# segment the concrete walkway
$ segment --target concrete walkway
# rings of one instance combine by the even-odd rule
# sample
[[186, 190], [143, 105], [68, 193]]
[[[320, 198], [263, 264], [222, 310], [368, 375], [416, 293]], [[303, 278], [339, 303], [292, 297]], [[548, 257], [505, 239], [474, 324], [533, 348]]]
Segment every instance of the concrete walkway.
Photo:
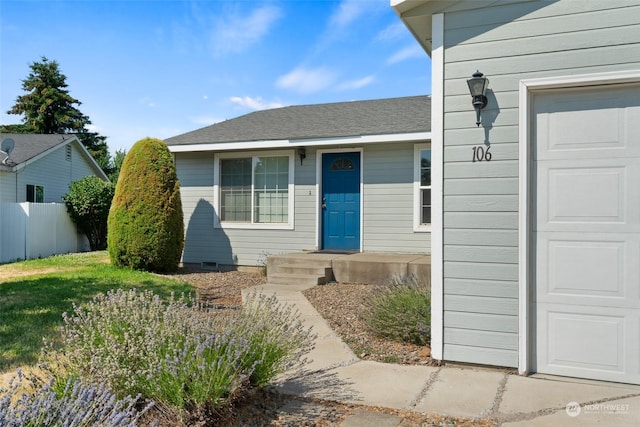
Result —
[[[312, 326], [317, 338], [315, 348], [308, 356], [311, 361], [302, 372], [282, 376], [275, 385], [280, 392], [304, 397], [364, 405], [433, 413], [455, 417], [486, 418], [496, 419], [501, 426], [640, 426], [640, 386], [539, 375], [523, 377], [496, 369], [445, 366], [441, 367], [396, 365], [360, 360], [340, 338], [335, 334], [302, 293], [308, 286], [276, 285], [267, 284], [257, 288], [266, 295], [276, 295], [279, 301], [295, 306], [306, 326]], [[376, 426], [397, 426], [401, 419], [389, 415], [362, 410], [345, 419], [341, 427]]]

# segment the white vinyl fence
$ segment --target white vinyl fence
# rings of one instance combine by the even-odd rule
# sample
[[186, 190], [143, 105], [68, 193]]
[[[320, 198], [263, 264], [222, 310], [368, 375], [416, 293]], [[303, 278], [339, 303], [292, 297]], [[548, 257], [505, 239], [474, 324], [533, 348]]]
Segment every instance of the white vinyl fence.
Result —
[[90, 247], [86, 236], [78, 233], [66, 210], [66, 205], [59, 203], [26, 203], [0, 203], [0, 263], [51, 256], [57, 254], [88, 251]]

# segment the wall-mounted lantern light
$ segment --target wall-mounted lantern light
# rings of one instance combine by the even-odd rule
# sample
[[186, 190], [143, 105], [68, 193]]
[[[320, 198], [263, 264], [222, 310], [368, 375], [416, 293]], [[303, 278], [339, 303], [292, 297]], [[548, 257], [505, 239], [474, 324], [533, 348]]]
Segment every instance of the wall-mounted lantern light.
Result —
[[303, 163], [303, 161], [306, 157], [306, 151], [305, 147], [298, 147], [297, 149], [297, 153], [300, 158], [301, 166]]
[[476, 125], [479, 126], [481, 122], [481, 111], [487, 104], [486, 90], [489, 82], [488, 78], [484, 77], [483, 73], [476, 71], [472, 76], [472, 78], [467, 81], [472, 99], [472, 104], [476, 112]]

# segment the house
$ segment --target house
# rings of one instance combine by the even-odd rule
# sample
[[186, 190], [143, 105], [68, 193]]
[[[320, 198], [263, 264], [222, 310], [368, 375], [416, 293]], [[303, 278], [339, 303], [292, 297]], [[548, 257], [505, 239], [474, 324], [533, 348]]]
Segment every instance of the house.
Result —
[[46, 134], [0, 134], [0, 263], [48, 256], [56, 254], [90, 250], [86, 236], [79, 234], [62, 201], [62, 197], [69, 192], [69, 184], [86, 176], [94, 175], [108, 181], [108, 178], [76, 136], [72, 135]]
[[175, 158], [177, 174], [180, 181], [186, 231], [183, 261], [187, 263], [208, 263], [255, 266], [265, 262], [265, 256], [303, 250], [390, 252], [428, 254], [430, 249], [430, 96], [413, 97], [295, 106], [258, 111], [165, 140]]
[[11, 140], [13, 148], [8, 156], [5, 152], [0, 152], [0, 202], [8, 202], [17, 203], [26, 202], [49, 203], [62, 203], [62, 197], [69, 192], [69, 185], [74, 181], [79, 180], [88, 175], [95, 175], [108, 181], [108, 178], [83, 145], [75, 135], [45, 134], [0, 134], [0, 142]]
[[[517, 368], [522, 374], [535, 372], [640, 385], [640, 129], [640, 0], [474, 1], [391, 0], [392, 7], [432, 60], [432, 211], [431, 234], [432, 278], [432, 354], [437, 359]], [[489, 79], [485, 108], [481, 110], [480, 126], [476, 126], [476, 114], [467, 82], [477, 70]]]

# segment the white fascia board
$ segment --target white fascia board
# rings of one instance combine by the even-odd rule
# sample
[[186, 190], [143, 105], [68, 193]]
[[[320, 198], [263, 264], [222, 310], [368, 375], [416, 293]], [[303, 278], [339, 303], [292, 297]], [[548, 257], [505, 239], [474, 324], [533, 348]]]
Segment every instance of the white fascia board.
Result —
[[17, 165], [13, 167], [13, 172], [16, 172], [41, 159], [53, 152], [60, 149], [70, 144], [75, 143], [78, 148], [87, 161], [88, 161], [98, 177], [106, 181], [110, 181], [108, 177], [100, 167], [96, 161], [91, 155], [86, 147], [82, 143], [76, 135], [72, 135], [71, 137], [64, 140], [63, 143], [57, 145]]
[[173, 145], [167, 146], [172, 153], [184, 152], [217, 151], [215, 152], [265, 149], [273, 149], [297, 147], [354, 145], [365, 144], [395, 142], [411, 142], [431, 140], [431, 132], [416, 132], [414, 133], [376, 135], [367, 135], [331, 138], [289, 140], [273, 140], [247, 141], [223, 143], [214, 143]]

